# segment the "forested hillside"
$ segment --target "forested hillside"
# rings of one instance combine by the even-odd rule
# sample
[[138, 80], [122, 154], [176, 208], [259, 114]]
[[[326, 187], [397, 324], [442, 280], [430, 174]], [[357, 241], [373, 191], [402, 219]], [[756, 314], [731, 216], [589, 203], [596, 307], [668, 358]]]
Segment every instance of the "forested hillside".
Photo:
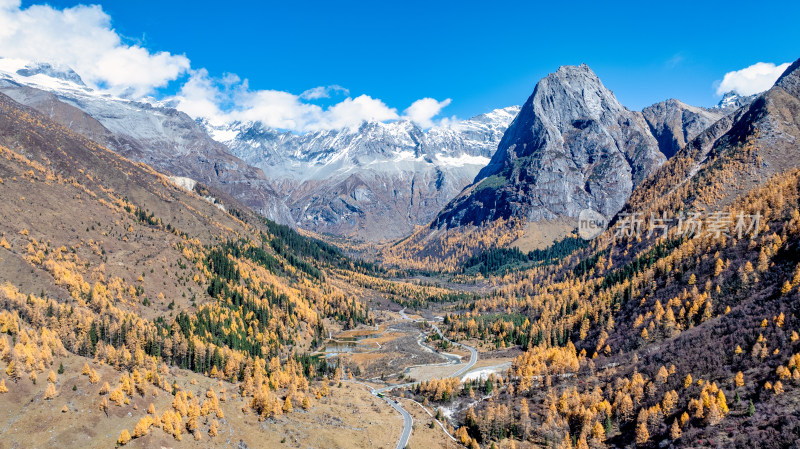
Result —
[[[289, 412], [295, 407], [306, 409], [328, 394], [328, 383], [319, 381], [335, 372], [325, 361], [303, 355], [317, 346], [329, 325], [342, 329], [373, 321], [363, 301], [356, 301], [331, 278], [369, 273], [372, 267], [349, 260], [337, 249], [252, 214], [233, 200], [199, 185], [194, 189], [203, 193], [188, 192], [143, 164], [133, 163], [0, 95], [0, 279], [0, 356], [4, 374], [0, 386], [0, 401], [31, 396], [47, 402], [61, 395], [73, 397], [64, 407], [65, 415], [77, 407], [88, 413], [111, 415], [115, 406], [130, 412], [139, 421], [135, 428], [112, 428], [113, 440], [145, 437], [156, 428], [180, 441], [182, 432], [194, 437], [216, 436], [223, 414], [219, 405], [226, 389], [260, 420]], [[201, 381], [209, 393], [200, 398], [175, 381], [182, 376], [177, 370], [224, 381], [224, 386]], [[166, 410], [140, 409], [160, 393], [175, 397]], [[81, 372], [89, 382], [79, 389], [58, 379]], [[29, 425], [28, 415], [16, 415], [14, 423]], [[114, 444], [99, 437], [93, 445]]]
[[[499, 286], [492, 294], [446, 316], [449, 338], [497, 348], [520, 347], [524, 350], [504, 375], [491, 377], [486, 384], [473, 382], [420, 386], [415, 394], [441, 404], [462, 403], [457, 434], [464, 444], [482, 447], [512, 441], [557, 448], [578, 447], [793, 447], [800, 437], [800, 422], [795, 415], [800, 377], [800, 301], [800, 148], [800, 69], [800, 61], [794, 63], [773, 88], [729, 119], [723, 119], [693, 141], [639, 187], [607, 232], [555, 263], [501, 272], [491, 280]], [[502, 267], [506, 260], [528, 260], [521, 252], [493, 251], [469, 260], [469, 267]], [[435, 392], [447, 390], [447, 399]]]

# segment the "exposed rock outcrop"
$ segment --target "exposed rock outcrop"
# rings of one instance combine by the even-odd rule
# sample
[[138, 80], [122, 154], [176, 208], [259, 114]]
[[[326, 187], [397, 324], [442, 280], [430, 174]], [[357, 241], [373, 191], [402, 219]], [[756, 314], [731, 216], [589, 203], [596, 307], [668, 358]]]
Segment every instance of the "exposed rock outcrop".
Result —
[[540, 81], [514, 121], [506, 132], [492, 160], [479, 174], [474, 183], [448, 205], [433, 223], [434, 227], [454, 227], [468, 224], [479, 225], [500, 219], [522, 219], [527, 222], [564, 218], [577, 218], [582, 209], [592, 209], [610, 218], [624, 205], [632, 190], [666, 160], [640, 112], [631, 111], [622, 106], [587, 65], [576, 66], [564, 66]]
[[718, 108], [707, 109], [688, 105], [678, 100], [671, 99], [655, 104], [644, 109], [642, 113], [649, 126], [652, 133], [658, 142], [659, 148], [669, 159], [688, 142], [705, 130], [711, 125], [732, 111], [728, 109]]

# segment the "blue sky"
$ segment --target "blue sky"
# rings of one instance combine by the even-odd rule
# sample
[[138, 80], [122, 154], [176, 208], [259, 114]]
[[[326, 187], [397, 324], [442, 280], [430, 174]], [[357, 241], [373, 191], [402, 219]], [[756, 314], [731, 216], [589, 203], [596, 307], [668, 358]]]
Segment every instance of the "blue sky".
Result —
[[[587, 63], [626, 106], [635, 110], [672, 96], [691, 104], [707, 106], [718, 102], [714, 84], [728, 72], [742, 69], [758, 62], [785, 63], [800, 57], [800, 2], [651, 2], [556, 1], [547, 3], [533, 2], [412, 1], [394, 2], [264, 2], [252, 1], [198, 2], [138, 0], [100, 2], [124, 44], [141, 46], [153, 53], [163, 51], [189, 58], [192, 69], [206, 68], [209, 77], [218, 81], [227, 72], [248, 80], [248, 89], [285, 91], [297, 95], [316, 86], [338, 85], [347, 88], [351, 97], [365, 94], [401, 112], [419, 98], [452, 99], [440, 115], [464, 118], [499, 107], [525, 102], [537, 80], [565, 64]], [[175, 93], [189, 75], [184, 73], [160, 92]], [[47, 2], [58, 10], [81, 2], [60, 0]], [[336, 103], [344, 94], [317, 101], [323, 107]], [[36, 2], [22, 2], [22, 10]]]

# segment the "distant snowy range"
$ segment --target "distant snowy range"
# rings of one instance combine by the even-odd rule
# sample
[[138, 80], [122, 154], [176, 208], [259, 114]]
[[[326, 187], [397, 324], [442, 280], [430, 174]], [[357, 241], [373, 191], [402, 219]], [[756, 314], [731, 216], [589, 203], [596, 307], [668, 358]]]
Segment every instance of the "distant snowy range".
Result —
[[409, 234], [415, 226], [427, 224], [446, 203], [473, 181], [479, 170], [488, 163], [505, 131], [520, 109], [516, 106], [491, 111], [470, 119], [424, 130], [411, 121], [377, 122], [363, 122], [359, 127], [318, 131], [300, 135], [268, 128], [257, 122], [235, 123], [220, 127], [208, 127], [211, 135], [231, 149], [232, 153], [249, 164], [261, 168], [272, 181], [275, 189], [285, 201], [298, 225], [311, 230], [372, 240], [395, 239]]
[[144, 162], [169, 175], [190, 178], [229, 194], [271, 219], [315, 231], [374, 241], [395, 239], [409, 234], [417, 226], [427, 224], [447, 202], [473, 181], [479, 170], [488, 163], [505, 131], [520, 109], [516, 106], [495, 110], [470, 119], [424, 129], [411, 121], [365, 122], [356, 127], [296, 134], [266, 127], [259, 122], [237, 122], [212, 125], [202, 118], [192, 118], [160, 101], [135, 101], [107, 94], [86, 86], [78, 74], [68, 68], [11, 59], [0, 59], [0, 91], [16, 101], [39, 110], [62, 124], [134, 160]]
[[[201, 117], [192, 117], [175, 109], [170, 101], [132, 100], [90, 88], [69, 68], [0, 57], [0, 92], [46, 115], [65, 126], [133, 160], [145, 163], [170, 176], [190, 179], [231, 197], [273, 220], [319, 233], [339, 235], [366, 241], [389, 241], [409, 235], [416, 227], [428, 224], [453, 198], [474, 181], [479, 171], [489, 163], [507, 129], [520, 111], [519, 105], [499, 109], [465, 120], [450, 120], [425, 129], [408, 119], [386, 122], [366, 121], [357, 126], [299, 134], [267, 127], [260, 122], [212, 123]], [[732, 106], [739, 98], [726, 95], [723, 106]]]

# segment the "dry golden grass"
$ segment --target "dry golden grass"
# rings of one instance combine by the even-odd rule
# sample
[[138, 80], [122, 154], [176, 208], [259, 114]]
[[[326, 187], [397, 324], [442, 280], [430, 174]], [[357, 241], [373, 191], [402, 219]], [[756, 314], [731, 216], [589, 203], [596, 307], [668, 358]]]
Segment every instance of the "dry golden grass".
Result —
[[373, 363], [389, 356], [387, 354], [377, 353], [355, 353], [353, 354], [349, 354], [346, 356], [347, 360], [359, 366], [363, 371], [366, 365]]
[[545, 248], [554, 242], [568, 235], [573, 232], [577, 225], [577, 220], [566, 218], [555, 220], [526, 223], [522, 235], [509, 245], [515, 247], [524, 252]]
[[398, 338], [404, 334], [392, 332], [391, 333], [387, 333], [379, 337], [371, 338], [367, 338], [360, 341], [361, 343], [366, 344], [372, 344], [377, 343], [383, 345]]
[[[181, 442], [176, 440], [161, 429], [153, 427], [146, 436], [132, 440], [126, 447], [175, 447], [230, 447], [242, 440], [248, 447], [393, 448], [402, 430], [401, 416], [361, 386], [346, 383], [332, 386], [330, 396], [313, 401], [313, 407], [305, 412], [297, 405], [292, 413], [261, 422], [255, 414], [241, 411], [246, 401], [234, 397], [236, 389], [232, 384], [219, 382], [187, 371], [175, 370], [168, 377], [183, 390], [202, 398], [210, 387], [221, 396], [224, 389], [227, 400], [221, 403], [225, 418], [219, 420], [219, 436], [210, 438], [207, 425], [201, 417], [201, 438], [198, 442], [184, 429]], [[149, 404], [153, 403], [158, 414], [170, 409], [173, 396], [163, 391], [153, 397], [154, 388], [143, 397], [135, 393], [128, 405], [117, 406], [112, 403], [108, 409], [108, 417], [98, 406], [106, 396], [98, 394], [105, 381], [115, 386], [121, 374], [111, 367], [90, 363], [100, 376], [100, 382], [91, 385], [87, 376], [81, 375], [81, 367], [88, 359], [70, 355], [63, 359], [65, 372], [58, 377], [57, 396], [51, 400], [43, 399], [47, 383], [42, 375], [36, 386], [26, 377], [15, 383], [5, 379], [10, 392], [0, 395], [0, 447], [113, 448], [123, 428], [132, 433], [137, 422], [146, 415]]]
[[378, 326], [378, 331], [373, 328], [361, 329], [350, 330], [341, 332], [335, 334], [334, 337], [339, 339], [344, 338], [357, 338], [372, 335], [378, 334], [385, 331], [389, 323], [385, 323]]

